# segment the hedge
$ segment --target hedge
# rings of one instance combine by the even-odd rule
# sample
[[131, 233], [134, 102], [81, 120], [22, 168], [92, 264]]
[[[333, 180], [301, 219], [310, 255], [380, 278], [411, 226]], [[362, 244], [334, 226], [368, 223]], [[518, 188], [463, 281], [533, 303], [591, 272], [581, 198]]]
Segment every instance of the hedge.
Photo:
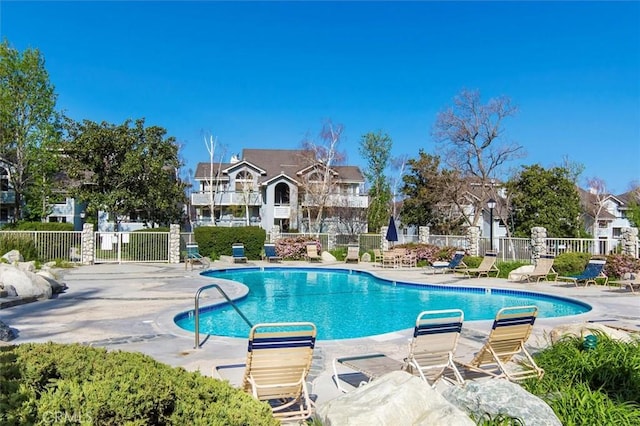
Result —
[[66, 345], [51, 343], [39, 344], [0, 347], [0, 424], [7, 425], [38, 424], [152, 425], [274, 425], [279, 424], [272, 416], [269, 406], [256, 400], [248, 394], [232, 387], [226, 382], [202, 376], [199, 372], [189, 372], [160, 363], [143, 354], [119, 351], [109, 352], [104, 349], [84, 346], [78, 344]]

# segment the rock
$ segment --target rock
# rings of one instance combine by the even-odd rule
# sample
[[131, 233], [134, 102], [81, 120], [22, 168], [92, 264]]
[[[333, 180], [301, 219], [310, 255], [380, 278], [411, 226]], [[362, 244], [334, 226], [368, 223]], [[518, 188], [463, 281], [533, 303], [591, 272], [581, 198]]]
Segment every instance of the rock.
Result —
[[3, 322], [0, 319], [0, 341], [4, 341], [6, 342], [14, 339], [17, 337], [17, 333], [7, 325]]
[[583, 337], [587, 335], [595, 334], [599, 333], [607, 335], [611, 339], [629, 343], [635, 339], [629, 333], [609, 327], [603, 324], [595, 323], [574, 323], [555, 327], [550, 333], [550, 339], [553, 344], [565, 337]]
[[13, 263], [17, 268], [23, 271], [31, 272], [35, 272], [36, 270], [35, 261], [24, 262], [20, 261], [20, 262]]
[[32, 296], [40, 299], [45, 298], [50, 298], [53, 292], [51, 286], [46, 279], [31, 272], [21, 270], [15, 266], [4, 264], [0, 264], [0, 281], [6, 286], [11, 284], [19, 297], [27, 297]]
[[15, 262], [24, 262], [24, 258], [18, 250], [11, 250], [3, 255], [2, 258], [6, 259], [9, 264], [13, 264]]
[[477, 420], [489, 417], [493, 419], [500, 415], [520, 419], [523, 425], [530, 426], [552, 426], [556, 425], [563, 426], [553, 411], [542, 399], [525, 391], [521, 386], [504, 379], [491, 379], [483, 381], [470, 381], [459, 387], [450, 387], [444, 390], [442, 396], [451, 403], [467, 413]]
[[394, 371], [377, 379], [370, 383], [318, 406], [316, 412], [316, 416], [325, 426], [338, 425], [342, 426], [357, 425], [430, 425], [435, 426], [442, 425], [451, 426], [476, 425], [473, 421], [460, 410], [446, 401], [440, 394], [419, 378], [403, 371]]
[[534, 265], [524, 265], [513, 270], [509, 273], [508, 278], [509, 281], [520, 281], [522, 280], [524, 275], [527, 275], [534, 271], [535, 267]]
[[335, 262], [336, 260], [335, 256], [334, 256], [330, 253], [326, 251], [324, 251], [321, 253], [321, 257], [322, 261], [329, 262]]
[[366, 252], [362, 255], [361, 260], [363, 262], [371, 262], [371, 255], [367, 252]]

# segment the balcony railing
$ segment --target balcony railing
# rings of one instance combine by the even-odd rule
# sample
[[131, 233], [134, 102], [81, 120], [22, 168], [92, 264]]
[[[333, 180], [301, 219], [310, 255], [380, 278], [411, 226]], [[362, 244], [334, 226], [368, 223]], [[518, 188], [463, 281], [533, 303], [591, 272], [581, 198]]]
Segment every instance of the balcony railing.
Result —
[[15, 191], [0, 191], [0, 204], [14, 204], [15, 202]]
[[[219, 192], [213, 194], [214, 202], [216, 206], [245, 205], [256, 206], [262, 205], [262, 197], [260, 193], [254, 192], [247, 194], [240, 192]], [[194, 206], [207, 206], [211, 204], [211, 194], [208, 192], [195, 192], [191, 194], [191, 204]]]
[[[328, 197], [325, 204], [326, 207], [338, 207], [361, 208], [368, 208], [368, 196], [358, 195], [330, 194]], [[313, 198], [315, 197], [305, 196], [302, 203], [303, 206], [311, 206], [318, 205], [318, 201]]]

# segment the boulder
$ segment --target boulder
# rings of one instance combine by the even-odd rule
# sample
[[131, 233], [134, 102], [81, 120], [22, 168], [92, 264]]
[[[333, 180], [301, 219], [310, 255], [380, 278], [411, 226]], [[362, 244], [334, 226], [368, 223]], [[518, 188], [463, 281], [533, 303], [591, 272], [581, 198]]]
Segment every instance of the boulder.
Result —
[[524, 265], [522, 266], [517, 268], [511, 271], [508, 276], [508, 280], [511, 281], [521, 281], [523, 278], [523, 276], [527, 275], [533, 272], [536, 266], [532, 265]]
[[583, 337], [587, 335], [597, 334], [600, 333], [606, 335], [613, 340], [616, 340], [629, 343], [634, 340], [630, 334], [621, 330], [615, 329], [599, 323], [576, 323], [563, 325], [555, 327], [550, 333], [550, 339], [553, 344], [565, 337]]
[[16, 331], [10, 328], [10, 327], [0, 320], [0, 341], [8, 341], [12, 340], [17, 337]]
[[11, 250], [3, 255], [2, 258], [6, 260], [9, 264], [13, 264], [15, 262], [24, 262], [24, 258], [18, 250]]
[[36, 270], [35, 261], [24, 262], [20, 261], [21, 262], [17, 262], [13, 263], [17, 268], [23, 271], [32, 272], [36, 272]]
[[330, 253], [326, 251], [323, 251], [320, 256], [321, 256], [322, 261], [327, 262], [335, 262], [336, 260], [335, 256], [334, 256]]
[[363, 262], [371, 262], [371, 255], [367, 252], [366, 252], [362, 255], [361, 260]]
[[492, 379], [481, 381], [470, 381], [459, 387], [450, 387], [444, 390], [442, 396], [455, 406], [464, 411], [477, 420], [490, 418], [494, 419], [500, 415], [522, 420], [523, 425], [530, 426], [542, 425], [546, 426], [563, 425], [553, 411], [542, 399], [524, 390], [521, 386], [504, 379]]
[[0, 281], [4, 287], [12, 286], [19, 297], [35, 297], [39, 299], [51, 298], [53, 291], [51, 286], [47, 280], [43, 277], [31, 272], [21, 270], [13, 265], [0, 264]]
[[316, 410], [316, 416], [324, 426], [339, 425], [366, 425], [370, 426], [381, 425], [427, 425], [436, 426], [440, 425], [453, 426], [476, 425], [473, 421], [463, 412], [445, 400], [440, 394], [419, 378], [403, 371], [395, 371], [383, 376], [366, 385], [319, 405]]

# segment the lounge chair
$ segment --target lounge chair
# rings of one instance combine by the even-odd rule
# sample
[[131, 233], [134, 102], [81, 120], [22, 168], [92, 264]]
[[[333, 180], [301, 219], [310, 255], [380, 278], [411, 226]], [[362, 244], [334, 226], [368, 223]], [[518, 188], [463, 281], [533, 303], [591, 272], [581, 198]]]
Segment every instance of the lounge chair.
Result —
[[[413, 338], [410, 344], [409, 353], [403, 362], [393, 359], [382, 353], [377, 353], [337, 358], [333, 359], [334, 381], [339, 390], [347, 392], [340, 382], [347, 383], [354, 387], [367, 383], [391, 371], [404, 370], [419, 376], [434, 387], [447, 371], [452, 371], [454, 382], [463, 383], [463, 379], [454, 362], [453, 355], [460, 335], [464, 313], [458, 309], [450, 310], [428, 311], [421, 312], [416, 319]], [[338, 364], [344, 366], [356, 372], [338, 374]]]
[[448, 310], [425, 311], [418, 314], [408, 357], [405, 360], [405, 369], [414, 374], [418, 374], [424, 381], [431, 382], [433, 388], [445, 374], [449, 370], [453, 373], [455, 381], [461, 384], [464, 381], [454, 362], [453, 355], [455, 351], [461, 331], [464, 315], [461, 309], [450, 309]]
[[597, 284], [596, 278], [604, 278], [604, 285], [608, 284], [608, 277], [604, 273], [605, 260], [599, 260], [594, 259], [590, 260], [582, 273], [576, 276], [561, 276], [557, 277], [557, 281], [573, 282], [577, 288], [580, 283], [584, 283], [584, 288], [590, 284]]
[[382, 267], [383, 256], [382, 251], [379, 249], [373, 249], [372, 252], [373, 250], [374, 260], [373, 258], [374, 263], [380, 264]]
[[[253, 326], [249, 336], [247, 357], [242, 382], [242, 388], [259, 400], [268, 402], [271, 406], [274, 417], [284, 422], [304, 420], [311, 416], [313, 409], [313, 404], [307, 389], [306, 379], [311, 367], [317, 331], [314, 323], [304, 322], [293, 323], [266, 323]], [[222, 369], [242, 367], [238, 365], [223, 366], [214, 368], [219, 374]]]
[[203, 269], [209, 267], [210, 263], [208, 259], [202, 256], [199, 252], [199, 248], [197, 243], [189, 243], [186, 245], [185, 266], [186, 270], [190, 265], [193, 270], [193, 264], [199, 264]]
[[276, 252], [275, 244], [267, 243], [263, 245], [264, 253], [264, 259], [268, 261], [269, 262], [280, 262], [282, 259], [282, 257], [278, 256]]
[[400, 253], [399, 257], [400, 263], [402, 266], [413, 267], [417, 267], [417, 256], [415, 252], [411, 250], [407, 249], [405, 249]]
[[[512, 381], [516, 381], [534, 377], [541, 378], [545, 371], [538, 366], [525, 348], [525, 344], [531, 333], [538, 311], [537, 306], [522, 306], [520, 307], [507, 307], [499, 310], [494, 320], [491, 332], [485, 344], [469, 363], [457, 363], [465, 368], [495, 377], [503, 377]], [[518, 360], [519, 368], [506, 368], [508, 363], [513, 363]]]
[[321, 257], [318, 252], [317, 245], [314, 243], [310, 244], [306, 244], [306, 258], [309, 262], [316, 261], [321, 261]]
[[381, 266], [384, 268], [388, 267], [395, 268], [401, 265], [401, 253], [395, 249], [382, 252], [382, 257]]
[[621, 287], [621, 288], [625, 288], [632, 292], [632, 293], [636, 293], [636, 290], [640, 290], [640, 270], [631, 274], [630, 278], [625, 280], [613, 281], [608, 284], [613, 285], [617, 285]]
[[535, 265], [533, 272], [522, 274], [520, 277], [520, 281], [524, 281], [531, 282], [534, 278], [538, 283], [542, 280], [548, 280], [548, 276], [552, 276], [554, 281], [556, 281], [558, 277], [558, 273], [553, 269], [553, 264], [555, 259], [554, 255], [542, 254]]
[[427, 272], [435, 274], [438, 273], [443, 273], [453, 272], [459, 269], [468, 269], [468, 266], [464, 263], [463, 259], [465, 255], [465, 251], [456, 251], [452, 259], [448, 263], [436, 264], [431, 265], [427, 267]]
[[470, 278], [472, 274], [478, 277], [484, 276], [489, 277], [491, 273], [495, 273], [496, 278], [499, 274], [499, 270], [496, 266], [497, 257], [497, 253], [488, 251], [486, 252], [480, 265], [476, 268], [459, 268], [454, 271], [464, 274], [467, 278]]
[[345, 260], [345, 264], [346, 263], [352, 262], [359, 263], [359, 246], [348, 246], [347, 253]]
[[247, 257], [245, 256], [244, 245], [240, 243], [234, 243], [232, 246], [232, 254], [234, 263], [246, 263], [247, 261]]

